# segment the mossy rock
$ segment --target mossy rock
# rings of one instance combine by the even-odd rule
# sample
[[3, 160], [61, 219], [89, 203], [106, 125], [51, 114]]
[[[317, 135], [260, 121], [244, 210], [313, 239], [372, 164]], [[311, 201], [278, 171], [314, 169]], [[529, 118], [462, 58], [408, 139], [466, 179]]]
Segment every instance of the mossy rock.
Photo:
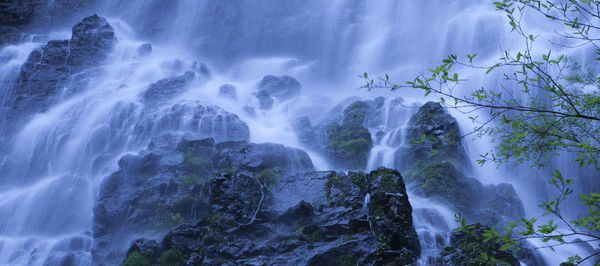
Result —
[[456, 119], [447, 113], [439, 103], [427, 102], [410, 118], [406, 136], [399, 136], [406, 139], [407, 146], [398, 150], [395, 155], [397, 163], [396, 168], [402, 170], [407, 169], [412, 164], [417, 161], [437, 162], [444, 161], [450, 162], [456, 167], [460, 169], [470, 169], [470, 163], [462, 145], [462, 136]]
[[342, 124], [357, 124], [362, 125], [365, 121], [366, 114], [370, 107], [368, 104], [363, 101], [356, 101], [354, 102], [344, 109], [343, 114], [343, 120]]
[[406, 181], [415, 183], [417, 188], [418, 193], [428, 197], [437, 199], [448, 204], [456, 210], [463, 212], [468, 212], [473, 206], [472, 198], [478, 198], [479, 192], [473, 188], [481, 185], [475, 180], [470, 180], [459, 170], [451, 163], [446, 161], [442, 162], [430, 162], [418, 161], [411, 166], [406, 172]]
[[329, 127], [328, 134], [328, 149], [330, 152], [333, 160], [333, 164], [337, 167], [353, 170], [360, 170], [365, 167], [372, 144], [371, 133], [361, 125], [355, 124], [338, 125], [334, 124]]

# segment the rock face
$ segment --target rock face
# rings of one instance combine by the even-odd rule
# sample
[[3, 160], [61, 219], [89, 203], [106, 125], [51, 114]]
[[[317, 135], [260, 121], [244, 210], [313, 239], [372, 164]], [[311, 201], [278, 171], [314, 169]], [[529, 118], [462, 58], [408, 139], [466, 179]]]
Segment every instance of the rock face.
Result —
[[[211, 179], [210, 214], [197, 221], [183, 224], [172, 230], [163, 238], [159, 253], [150, 247], [143, 253], [139, 247], [143, 240], [134, 242], [126, 259], [142, 257], [152, 264], [174, 257], [179, 264], [192, 265], [236, 264], [299, 265], [354, 265], [358, 264], [401, 265], [414, 264], [420, 252], [419, 242], [412, 224], [411, 209], [401, 177], [397, 171], [380, 169], [367, 174], [361, 173], [339, 174], [332, 172], [314, 172], [284, 177], [275, 183], [270, 189], [256, 177], [239, 174], [219, 175]], [[286, 196], [280, 193], [307, 182], [313, 184], [313, 196], [305, 200], [289, 201], [281, 205], [277, 198]]]
[[[207, 215], [209, 209], [217, 207], [209, 196], [214, 189], [209, 186], [213, 173], [223, 171], [242, 171], [267, 176], [269, 172], [293, 173], [300, 171], [313, 170], [312, 162], [305, 152], [275, 144], [250, 144], [245, 141], [229, 141], [217, 143], [211, 138], [205, 139], [194, 139], [169, 134], [153, 139], [148, 148], [137, 155], [126, 155], [119, 160], [119, 170], [108, 177], [103, 183], [94, 212], [94, 231], [95, 245], [93, 249], [93, 260], [98, 263], [117, 263], [121, 260], [126, 247], [131, 239], [147, 235], [159, 234], [185, 221], [195, 220]], [[253, 180], [250, 185], [255, 184]]]
[[18, 117], [26, 117], [30, 114], [45, 111], [53, 101], [67, 82], [82, 82], [88, 79], [90, 73], [83, 73], [91, 68], [99, 66], [106, 55], [112, 48], [115, 41], [114, 31], [104, 18], [94, 15], [84, 19], [73, 27], [71, 40], [51, 41], [43, 47], [32, 52], [22, 68], [18, 83], [9, 99], [9, 109], [7, 117], [10, 122]]
[[444, 111], [443, 107], [439, 103], [428, 102], [419, 109], [410, 119], [405, 142], [406, 146], [399, 149], [396, 154], [397, 169], [405, 169], [407, 182], [415, 184], [415, 192], [428, 198], [432, 198], [444, 203], [456, 211], [464, 215], [469, 221], [473, 220], [485, 224], [503, 226], [505, 222], [519, 219], [524, 216], [524, 208], [513, 187], [509, 184], [489, 185], [485, 186], [475, 178], [467, 177], [470, 169], [470, 165], [462, 144], [461, 134], [455, 119]]
[[8, 0], [0, 3], [0, 25], [5, 26], [17, 26], [25, 24], [29, 22], [32, 18], [34, 14], [34, 1], [28, 0]]

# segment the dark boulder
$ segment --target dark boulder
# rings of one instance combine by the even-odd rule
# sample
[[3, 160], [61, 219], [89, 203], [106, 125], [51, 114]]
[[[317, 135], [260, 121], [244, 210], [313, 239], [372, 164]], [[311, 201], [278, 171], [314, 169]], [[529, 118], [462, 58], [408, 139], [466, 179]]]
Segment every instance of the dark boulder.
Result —
[[237, 96], [236, 89], [233, 85], [229, 84], [225, 84], [219, 87], [219, 94], [217, 94], [221, 97], [233, 100], [237, 100]]
[[152, 104], [161, 102], [165, 102], [173, 98], [182, 93], [193, 80], [195, 76], [194, 72], [186, 71], [185, 73], [179, 76], [171, 77], [162, 79], [156, 82], [151, 84], [147, 90], [144, 93], [143, 97], [145, 101]]
[[127, 256], [129, 257], [132, 253], [136, 253], [137, 252], [142, 254], [147, 257], [157, 257], [159, 253], [160, 249], [160, 247], [159, 243], [155, 240], [141, 239], [136, 239], [131, 245], [131, 246], [127, 252]]
[[[219, 159], [219, 167], [239, 169], [256, 172], [266, 169], [278, 168], [285, 169], [291, 173], [296, 173], [302, 171], [312, 170], [313, 166], [309, 156], [305, 151], [299, 149], [289, 148], [279, 144], [266, 143], [260, 144], [254, 144], [253, 143], [243, 146], [233, 145], [231, 149], [222, 149]], [[228, 147], [226, 144], [220, 147]]]
[[289, 99], [300, 94], [301, 89], [301, 85], [297, 80], [292, 77], [288, 76], [282, 76], [278, 77], [272, 75], [264, 76], [258, 86], [258, 90], [267, 92], [271, 96], [281, 101]]
[[141, 58], [147, 57], [148, 56], [152, 54], [153, 49], [151, 44], [149, 43], [144, 43], [137, 48], [137, 56]]
[[270, 93], [265, 90], [260, 90], [256, 95], [257, 100], [258, 98], [259, 104], [259, 108], [262, 110], [268, 110], [272, 109], [274, 102], [273, 98], [271, 98]]
[[70, 42], [70, 53], [68, 63], [72, 66], [81, 66], [98, 65], [105, 58], [107, 51], [111, 50], [116, 40], [114, 30], [107, 20], [95, 14], [85, 18], [74, 26], [72, 30], [72, 36]]
[[[461, 169], [469, 169], [470, 165], [462, 144], [462, 136], [456, 119], [449, 115], [439, 103], [431, 102], [427, 102], [410, 118], [406, 136], [399, 135], [400, 138], [405, 138], [405, 143], [408, 143], [407, 147], [398, 149], [396, 155], [397, 169], [404, 170], [413, 163], [417, 161], [435, 162], [446, 161]], [[403, 142], [399, 139], [398, 143]]]

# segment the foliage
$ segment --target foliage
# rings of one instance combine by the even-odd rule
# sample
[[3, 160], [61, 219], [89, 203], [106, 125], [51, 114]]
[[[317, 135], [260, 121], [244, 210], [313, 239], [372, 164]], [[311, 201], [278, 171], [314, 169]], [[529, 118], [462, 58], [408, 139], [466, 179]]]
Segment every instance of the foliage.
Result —
[[212, 166], [210, 161], [204, 158], [195, 156], [193, 154], [191, 151], [187, 151], [184, 156], [185, 162], [189, 165], [191, 172], [192, 172], [196, 175], [204, 176], [205, 175], [209, 173], [210, 173]]
[[150, 263], [143, 253], [139, 252], [131, 252], [133, 253], [129, 254], [123, 264], [123, 266], [146, 266], [150, 265]]
[[168, 266], [175, 266], [184, 265], [187, 256], [179, 250], [172, 248], [162, 253], [158, 260], [159, 265]]
[[[418, 76], [405, 84], [396, 84], [390, 81], [389, 76], [375, 80], [364, 74], [367, 88], [389, 88], [394, 91], [405, 88], [421, 89], [427, 94], [436, 97], [448, 108], [454, 108], [469, 116], [475, 125], [473, 132], [480, 136], [491, 135], [497, 144], [495, 150], [480, 156], [478, 162], [482, 165], [489, 161], [500, 163], [508, 162], [529, 163], [534, 167], [547, 167], [554, 156], [566, 153], [576, 155], [575, 164], [599, 171], [598, 160], [600, 156], [600, 77], [595, 71], [596, 63], [581, 63], [568, 55], [538, 49], [537, 45], [543, 36], [530, 33], [526, 29], [523, 18], [540, 15], [552, 24], [559, 38], [552, 39], [555, 47], [593, 50], [596, 54], [596, 61], [600, 60], [600, 0], [499, 0], [493, 3], [497, 10], [507, 16], [510, 29], [523, 40], [523, 49], [504, 49], [500, 58], [491, 64], [478, 64], [476, 54], [467, 55], [463, 58], [453, 54], [442, 60], [441, 64]], [[570, 221], [562, 214], [559, 207], [562, 202], [573, 193], [573, 179], [565, 179], [557, 169], [550, 180], [559, 192], [557, 197], [540, 205], [553, 219], [542, 225], [536, 224], [537, 218], [525, 219], [511, 224], [501, 233], [494, 228], [486, 232], [486, 241], [504, 241], [503, 249], [516, 248], [519, 239], [536, 238], [551, 242], [550, 246], [575, 243], [573, 241], [598, 243], [600, 236], [598, 223], [600, 216], [598, 212], [600, 196], [597, 192], [579, 196], [589, 211], [580, 215], [576, 220]], [[504, 78], [494, 87], [483, 87], [472, 90], [464, 89], [467, 79], [458, 74], [465, 69], [480, 71], [485, 75], [493, 73]], [[599, 251], [584, 258], [573, 256], [568, 263], [579, 264], [591, 258], [598, 259]], [[487, 114], [472, 115], [475, 110], [488, 110]], [[571, 241], [576, 236], [585, 239]]]

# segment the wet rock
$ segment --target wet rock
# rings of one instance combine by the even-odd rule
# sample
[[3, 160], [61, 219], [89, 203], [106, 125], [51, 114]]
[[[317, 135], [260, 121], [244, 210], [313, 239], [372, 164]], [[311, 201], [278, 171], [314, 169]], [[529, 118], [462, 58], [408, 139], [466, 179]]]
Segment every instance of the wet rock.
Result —
[[282, 214], [278, 218], [278, 220], [284, 223], [289, 223], [293, 221], [306, 221], [311, 219], [314, 214], [314, 210], [311, 204], [303, 200], [295, 206], [287, 210]]
[[[235, 173], [215, 176], [212, 180], [211, 213], [197, 221], [185, 223], [171, 230], [163, 240], [162, 253], [176, 249], [185, 255], [189, 263], [216, 264], [235, 264], [270, 265], [277, 264], [312, 265], [354, 265], [358, 264], [397, 265], [414, 265], [420, 252], [419, 242], [412, 224], [411, 209], [402, 178], [396, 170], [379, 169], [368, 174], [355, 172], [347, 175], [330, 172], [314, 172], [285, 177], [270, 190], [261, 185], [251, 176]], [[314, 180], [311, 194], [322, 194], [321, 197], [330, 199], [321, 204], [313, 198], [301, 199], [285, 209], [275, 207], [282, 192], [307, 184]], [[370, 194], [374, 200], [363, 204]], [[345, 199], [347, 204], [335, 203]], [[340, 193], [332, 193], [332, 188]], [[355, 195], [349, 197], [343, 193]], [[316, 206], [308, 202], [315, 202]]]
[[227, 84], [223, 84], [225, 85], [220, 86], [218, 95], [221, 97], [233, 100], [237, 100], [237, 96], [236, 89], [233, 85]]
[[312, 162], [307, 153], [299, 149], [289, 148], [279, 144], [266, 143], [260, 144], [251, 144], [236, 149], [228, 150], [219, 158], [220, 166], [224, 168], [231, 167], [256, 172], [266, 169], [277, 168], [287, 169], [291, 173], [296, 173], [302, 171], [313, 170]]
[[252, 117], [255, 117], [256, 116], [256, 112], [254, 108], [250, 106], [244, 106], [244, 112], [248, 115]]
[[371, 136], [369, 131], [360, 124], [351, 123], [340, 125], [334, 124], [329, 127], [328, 132], [328, 152], [330, 155], [330, 159], [335, 168], [358, 170], [363, 169], [366, 165], [369, 153], [373, 145]]
[[268, 110], [272, 109], [274, 102], [273, 98], [271, 98], [270, 94], [265, 90], [260, 90], [256, 95], [257, 100], [258, 98], [259, 104], [259, 108], [262, 110]]
[[34, 6], [35, 2], [31, 0], [9, 0], [7, 1], [2, 1], [0, 4], [0, 26], [16, 26], [25, 24], [31, 20], [34, 15]]
[[146, 102], [151, 103], [165, 102], [173, 98], [182, 93], [193, 80], [195, 76], [194, 72], [186, 71], [185, 73], [179, 76], [171, 77], [162, 79], [156, 82], [151, 84], [147, 90], [144, 93], [143, 97]]
[[441, 257], [437, 263], [441, 265], [484, 265], [493, 264], [489, 261], [484, 260], [479, 251], [485, 251], [487, 255], [501, 261], [503, 265], [520, 265], [519, 261], [513, 253], [509, 250], [500, 250], [500, 247], [505, 243], [497, 243], [494, 241], [483, 242], [484, 238], [483, 234], [484, 230], [489, 230], [489, 227], [478, 224], [474, 224], [470, 230], [472, 233], [466, 233], [459, 230], [451, 234], [451, 245], [443, 250]]
[[10, 26], [0, 26], [0, 46], [4, 45], [17, 43], [20, 39], [20, 34], [18, 28]]
[[269, 95], [281, 101], [287, 100], [291, 98], [300, 94], [301, 89], [301, 85], [297, 80], [292, 77], [288, 76], [282, 76], [278, 77], [272, 75], [264, 76], [258, 86], [259, 94], [263, 91]]
[[[209, 212], [218, 213], [237, 224], [247, 223], [253, 217], [257, 202], [266, 192], [261, 193], [261, 183], [245, 175], [219, 175], [213, 178], [216, 173], [239, 169], [262, 176], [261, 170], [279, 169], [291, 173], [301, 170], [312, 170], [312, 162], [305, 152], [275, 144], [251, 144], [246, 141], [229, 141], [217, 143], [213, 138], [199, 139], [187, 134], [183, 136], [168, 134], [152, 139], [147, 149], [142, 151], [137, 155], [125, 155], [119, 161], [119, 170], [107, 177], [101, 187], [98, 200], [94, 210], [94, 235], [93, 260], [98, 263], [116, 263], [121, 260], [128, 242], [150, 232], [164, 233], [180, 224], [205, 217]], [[196, 242], [189, 242], [186, 235], [203, 233], [186, 230], [193, 227], [180, 227], [177, 234], [173, 235], [162, 245], [179, 250], [193, 250]]]
[[373, 140], [369, 131], [364, 125], [368, 119], [366, 118], [373, 116], [371, 105], [380, 106], [376, 108], [383, 108], [384, 98], [376, 98], [379, 100], [366, 102], [362, 101], [355, 101], [344, 108], [341, 112], [343, 114], [340, 118], [341, 122], [335, 121], [325, 124], [313, 125], [308, 117], [300, 117], [295, 120], [292, 125], [297, 135], [300, 142], [325, 156], [336, 169], [357, 170], [363, 169], [366, 165], [369, 153], [373, 145]]
[[8, 96], [10, 109], [7, 115], [9, 121], [14, 121], [18, 117], [26, 117], [31, 114], [46, 111], [64, 86], [69, 82], [81, 85], [89, 80], [90, 69], [99, 66], [107, 54], [111, 50], [115, 40], [114, 31], [104, 18], [94, 15], [84, 19], [73, 27], [71, 40], [51, 41], [43, 47], [32, 52], [23, 66], [19, 77], [18, 84], [14, 90], [13, 95]]
[[146, 43], [141, 45], [137, 48], [137, 56], [141, 58], [146, 57], [152, 54], [153, 49], [151, 44], [150, 43]]
[[470, 169], [470, 164], [468, 161], [466, 153], [462, 145], [461, 133], [459, 129], [457, 121], [451, 115], [447, 114], [443, 107], [439, 103], [429, 102], [419, 108], [418, 112], [411, 117], [409, 123], [406, 136], [398, 136], [406, 139], [404, 143], [409, 143], [408, 147], [398, 149], [395, 156], [397, 164], [397, 169], [403, 170], [412, 164], [417, 161], [435, 162], [446, 161], [461, 169]]
[[151, 105], [143, 110], [142, 117], [131, 123], [135, 123], [135, 134], [139, 139], [141, 145], [145, 144], [146, 140], [154, 136], [159, 136], [171, 132], [192, 132], [197, 135], [197, 138], [214, 138], [217, 143], [227, 141], [248, 141], [249, 137], [249, 129], [247, 124], [240, 120], [237, 115], [227, 112], [217, 106], [198, 104], [176, 104], [167, 109], [158, 109]]
[[369, 105], [366, 103], [362, 101], [356, 101], [344, 109], [343, 114], [343, 119], [342, 124], [357, 124], [362, 125], [365, 121], [366, 113], [369, 109]]
[[74, 26], [72, 30], [72, 36], [70, 42], [70, 47], [69, 65], [76, 66], [97, 65], [104, 60], [106, 53], [111, 50], [116, 40], [114, 31], [112, 27], [105, 18], [100, 17], [96, 14], [85, 18]]
[[160, 249], [160, 247], [156, 240], [140, 239], [136, 239], [131, 245], [131, 246], [127, 252], [127, 256], [135, 252], [138, 252], [143, 254], [148, 257], [157, 257], [159, 253]]

